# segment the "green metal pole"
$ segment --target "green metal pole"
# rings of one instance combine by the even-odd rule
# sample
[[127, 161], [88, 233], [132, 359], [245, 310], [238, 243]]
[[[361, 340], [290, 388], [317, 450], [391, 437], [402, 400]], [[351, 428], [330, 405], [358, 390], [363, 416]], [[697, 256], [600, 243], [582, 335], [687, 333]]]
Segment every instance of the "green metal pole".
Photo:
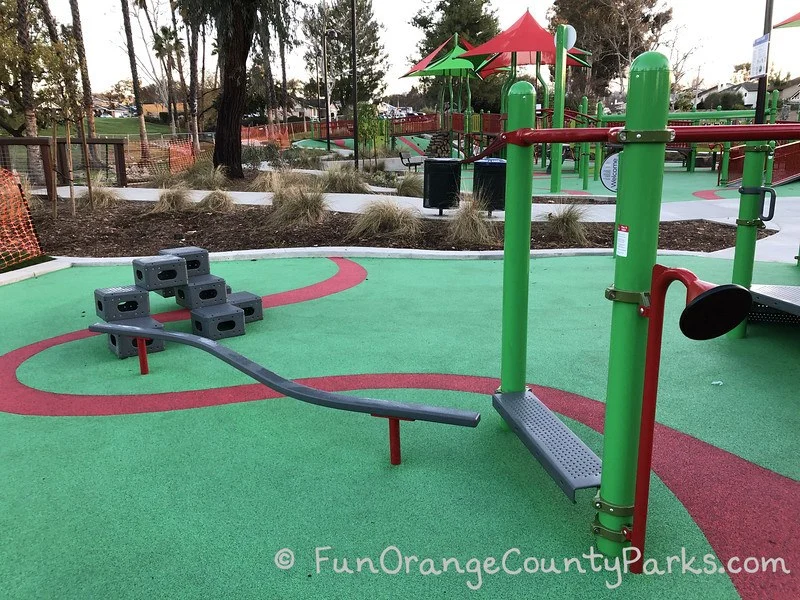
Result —
[[[594, 178], [594, 181], [598, 181], [600, 177], [600, 171], [604, 157], [604, 146], [602, 142], [597, 142], [595, 146]], [[597, 102], [597, 110], [596, 114], [598, 127], [602, 126], [603, 113], [604, 109], [602, 102]]]
[[[758, 226], [761, 207], [759, 194], [741, 194], [737, 226], [732, 282], [739, 285], [749, 288], [752, 282]], [[746, 142], [742, 181], [742, 188], [757, 188], [762, 186], [765, 163], [768, 146], [763, 142]], [[733, 338], [743, 338], [746, 334], [746, 319], [727, 335]]]
[[777, 119], [778, 109], [778, 102], [780, 94], [780, 90], [773, 90], [771, 94], [770, 113], [770, 118], [769, 120], [770, 124], [775, 124]]
[[777, 145], [775, 141], [769, 141], [769, 150], [767, 154], [766, 161], [765, 173], [764, 186], [772, 186], [774, 165], [775, 150]]
[[[566, 24], [557, 26], [556, 35], [556, 50], [554, 74], [554, 95], [553, 128], [562, 128], [564, 124], [566, 76], [566, 61], [567, 57], [566, 42]], [[551, 172], [550, 193], [556, 193], [561, 191], [562, 155], [562, 143], [552, 143], [551, 148]]]
[[[720, 174], [719, 181], [720, 185], [724, 186], [728, 184], [729, 176], [729, 166], [730, 160], [731, 142], [724, 142], [722, 148], [723, 146], [720, 168]], [[725, 121], [726, 126], [731, 124], [731, 120], [729, 119]]]
[[[543, 109], [545, 110], [549, 108], [549, 91], [545, 80], [541, 73], [541, 52], [536, 52], [536, 78], [540, 85], [542, 90], [542, 94], [538, 96]], [[547, 144], [543, 143], [540, 150], [541, 162], [541, 167], [546, 169], [547, 157]]]
[[[603, 457], [600, 496], [605, 503], [620, 507], [633, 506], [648, 324], [639, 312], [640, 295], [649, 291], [653, 266], [656, 261], [660, 211], [663, 180], [664, 141], [625, 143], [621, 158], [617, 199], [617, 217], [618, 229], [613, 290], [607, 291], [608, 297], [614, 297], [612, 312], [609, 367], [606, 401]], [[635, 59], [631, 66], [628, 99], [628, 120], [626, 129], [648, 135], [666, 130], [670, 96], [671, 71], [667, 58], [657, 52], [646, 52]], [[599, 512], [599, 525], [593, 526], [599, 551], [610, 556], [619, 556], [627, 543], [619, 534], [624, 524], [630, 524], [630, 517], [620, 517], [608, 512]]]
[[[589, 169], [590, 147], [589, 142], [583, 142], [580, 146], [582, 177], [582, 190], [588, 190], [589, 186]], [[581, 103], [581, 111], [582, 115], [587, 115], [581, 117], [581, 122], [583, 127], [586, 128], [590, 126], [588, 118], [589, 101], [587, 96], [583, 96]]]
[[[730, 110], [724, 111], [719, 106], [717, 110], [711, 111], [685, 112], [676, 112], [668, 114], [668, 120], [715, 121], [730, 119], [753, 119], [755, 115], [754, 110]], [[603, 121], [626, 121], [627, 113], [616, 115], [606, 115]]]
[[[533, 146], [508, 145], [507, 152], [506, 198], [503, 281], [502, 351], [500, 392], [524, 392], [526, 381], [528, 298], [529, 289], [532, 181], [533, 177]], [[535, 119], [536, 93], [532, 83], [521, 81], [514, 84], [509, 92], [508, 131], [533, 127]]]

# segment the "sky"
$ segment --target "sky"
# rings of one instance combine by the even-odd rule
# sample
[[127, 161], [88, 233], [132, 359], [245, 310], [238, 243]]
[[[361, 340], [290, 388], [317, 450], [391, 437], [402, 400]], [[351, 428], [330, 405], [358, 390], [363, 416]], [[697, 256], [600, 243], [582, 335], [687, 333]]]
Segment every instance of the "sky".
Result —
[[[686, 67], [692, 78], [699, 74], [706, 87], [728, 81], [733, 71], [733, 64], [751, 61], [753, 41], [763, 33], [765, 0], [674, 0], [666, 3], [673, 8], [673, 26], [680, 28], [680, 46], [687, 49], [694, 47], [698, 48]], [[90, 76], [94, 93], [106, 90], [119, 80], [131, 79], [124, 42], [120, 4], [114, 0], [79, 0]], [[408, 90], [416, 80], [399, 78], [413, 63], [421, 33], [410, 24], [411, 19], [432, 0], [372, 0], [377, 21], [383, 25], [383, 41], [390, 61], [386, 79], [388, 94], [397, 94]], [[800, 77], [800, 28], [773, 30], [770, 52], [770, 66]], [[525, 0], [492, 0], [491, 5], [498, 15], [501, 31], [511, 25], [528, 9], [542, 26], [547, 26], [546, 14], [553, 2]], [[800, 11], [800, 0], [774, 0], [774, 24]], [[301, 48], [294, 51], [288, 61], [288, 78], [308, 79]], [[51, 9], [59, 22], [71, 22], [69, 0], [50, 0]], [[133, 25], [138, 55], [145, 64], [148, 63], [135, 18]], [[159, 18], [165, 23], [169, 15], [162, 13]], [[147, 81], [147, 76], [140, 72], [140, 79]]]

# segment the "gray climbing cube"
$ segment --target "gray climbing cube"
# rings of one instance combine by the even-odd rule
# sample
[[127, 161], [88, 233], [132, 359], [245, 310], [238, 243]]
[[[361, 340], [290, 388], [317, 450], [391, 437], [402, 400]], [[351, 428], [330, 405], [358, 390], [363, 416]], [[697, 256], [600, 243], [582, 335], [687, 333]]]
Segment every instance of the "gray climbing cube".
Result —
[[232, 305], [240, 308], [244, 311], [245, 323], [262, 320], [263, 318], [263, 312], [262, 301], [260, 297], [254, 294], [247, 292], [236, 292], [228, 295], [228, 303]]
[[214, 340], [244, 335], [245, 331], [245, 323], [244, 310], [226, 303], [214, 306], [205, 307], [191, 310], [192, 333], [204, 337]]
[[160, 255], [156, 256], [141, 258], [133, 260], [134, 283], [138, 286], [150, 291], [160, 290], [166, 288], [174, 288], [180, 285], [185, 285], [188, 281], [186, 262], [183, 258], [175, 256]]
[[152, 290], [157, 294], [165, 298], [170, 298], [175, 296], [175, 288], [171, 287], [163, 288], [164, 289]]
[[166, 255], [177, 256], [185, 259], [188, 276], [190, 278], [210, 274], [210, 269], [209, 254], [207, 250], [197, 247], [190, 246], [186, 247], [181, 247], [159, 250], [158, 255]]
[[121, 286], [118, 287], [95, 289], [94, 293], [96, 314], [106, 322], [113, 322], [121, 320], [127, 320], [149, 316], [150, 312], [149, 294], [146, 290], [136, 286]]
[[[121, 359], [137, 356], [138, 352], [137, 344], [138, 340], [134, 337], [112, 334], [108, 334], [108, 344], [109, 350]], [[130, 319], [120, 324], [157, 329], [163, 329], [163, 324], [150, 317]], [[148, 354], [165, 350], [164, 341], [152, 339], [145, 342]]]
[[204, 275], [190, 278], [187, 284], [175, 287], [175, 299], [178, 304], [187, 308], [192, 309], [223, 304], [227, 301], [227, 296], [225, 280], [221, 278], [211, 275]]

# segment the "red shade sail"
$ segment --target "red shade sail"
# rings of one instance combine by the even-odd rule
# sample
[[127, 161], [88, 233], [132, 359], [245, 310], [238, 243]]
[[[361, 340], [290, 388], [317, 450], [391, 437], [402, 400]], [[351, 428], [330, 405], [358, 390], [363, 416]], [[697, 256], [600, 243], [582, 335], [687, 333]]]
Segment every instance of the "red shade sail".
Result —
[[[493, 56], [480, 66], [479, 73], [484, 78], [490, 75], [494, 74], [511, 65], [511, 52], [507, 52]], [[517, 66], [536, 65], [536, 52], [524, 51], [526, 52], [517, 52]], [[587, 66], [570, 57], [571, 56], [588, 57], [589, 53], [583, 50], [574, 48], [568, 52], [567, 63], [568, 66], [579, 67]], [[541, 52], [541, 65], [551, 65], [555, 64], [555, 52]]]
[[789, 27], [800, 27], [800, 13], [798, 13], [793, 16], [788, 18], [774, 26], [774, 28]]
[[444, 57], [444, 55], [439, 56], [442, 51], [455, 36], [456, 39], [455, 46], [460, 42], [466, 50], [470, 50], [475, 47], [462, 37], [457, 35], [457, 34], [448, 38], [431, 53], [416, 64], [405, 74], [401, 77], [406, 77], [416, 72], [421, 71], [428, 67], [433, 62]]
[[464, 56], [475, 56], [511, 52], [538, 52], [536, 51], [555, 53], [555, 43], [553, 35], [538, 24], [530, 12], [526, 11], [521, 18], [507, 29], [488, 41], [466, 52]]

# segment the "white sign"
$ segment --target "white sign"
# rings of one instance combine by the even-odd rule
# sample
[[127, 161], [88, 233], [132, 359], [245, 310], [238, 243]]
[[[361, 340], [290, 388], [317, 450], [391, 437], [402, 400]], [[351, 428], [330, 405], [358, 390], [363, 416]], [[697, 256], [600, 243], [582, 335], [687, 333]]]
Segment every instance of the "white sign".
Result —
[[617, 189], [618, 179], [619, 163], [621, 152], [608, 156], [604, 161], [601, 168], [600, 177], [602, 184], [609, 190], [616, 193]]
[[768, 65], [769, 34], [765, 34], [753, 42], [753, 52], [751, 65], [750, 78], [756, 78], [767, 76]]
[[629, 227], [625, 225], [619, 225], [617, 231], [616, 256], [623, 257], [627, 257], [628, 253], [629, 231]]

